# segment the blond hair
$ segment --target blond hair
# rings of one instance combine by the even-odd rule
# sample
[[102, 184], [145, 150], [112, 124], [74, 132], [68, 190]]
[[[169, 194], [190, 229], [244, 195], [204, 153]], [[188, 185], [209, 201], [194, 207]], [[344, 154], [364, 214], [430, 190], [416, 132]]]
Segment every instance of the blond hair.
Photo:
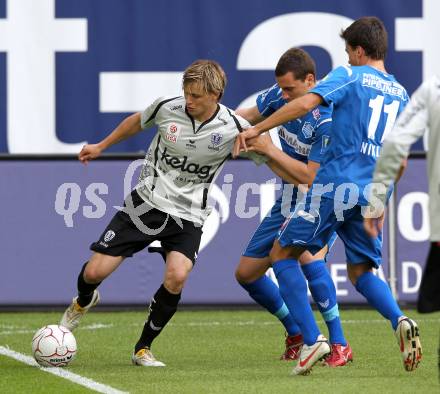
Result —
[[227, 81], [225, 72], [217, 62], [210, 60], [201, 59], [194, 62], [184, 71], [182, 83], [183, 87], [190, 83], [199, 83], [204, 92], [219, 95], [219, 100], [222, 97], [225, 87]]

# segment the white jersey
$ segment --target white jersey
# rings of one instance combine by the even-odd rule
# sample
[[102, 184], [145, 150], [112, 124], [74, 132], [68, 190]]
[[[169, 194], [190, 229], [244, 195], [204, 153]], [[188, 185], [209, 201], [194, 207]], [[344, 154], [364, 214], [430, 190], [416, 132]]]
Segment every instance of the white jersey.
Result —
[[147, 128], [157, 124], [158, 130], [148, 149], [137, 187], [138, 192], [143, 199], [157, 209], [170, 214], [202, 225], [210, 212], [207, 203], [209, 190], [226, 161], [230, 156], [236, 136], [244, 128], [250, 127], [249, 123], [222, 104], [218, 104], [217, 109], [211, 118], [203, 122], [196, 121], [187, 111], [184, 97], [160, 97], [143, 112], [141, 118], [141, 128]]
[[431, 232], [430, 237], [431, 241], [440, 241], [440, 222], [439, 218], [440, 206], [440, 78], [435, 76], [423, 83], [413, 95], [410, 102], [399, 117], [393, 129], [386, 139], [376, 166], [373, 181], [383, 183], [388, 187], [395, 178], [403, 159], [408, 155], [411, 145], [429, 129], [428, 151], [429, 202], [430, 222]]

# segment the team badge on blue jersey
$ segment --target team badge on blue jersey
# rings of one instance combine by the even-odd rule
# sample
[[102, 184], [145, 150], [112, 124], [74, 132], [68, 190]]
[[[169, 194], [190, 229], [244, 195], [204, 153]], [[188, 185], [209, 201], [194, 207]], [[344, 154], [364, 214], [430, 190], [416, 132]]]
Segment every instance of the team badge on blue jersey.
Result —
[[212, 133], [211, 136], [211, 141], [212, 145], [217, 146], [220, 144], [223, 138], [223, 135], [219, 133]]
[[311, 138], [313, 134], [314, 130], [314, 128], [310, 122], [306, 122], [303, 124], [302, 131], [302, 132], [306, 139], [307, 138]]

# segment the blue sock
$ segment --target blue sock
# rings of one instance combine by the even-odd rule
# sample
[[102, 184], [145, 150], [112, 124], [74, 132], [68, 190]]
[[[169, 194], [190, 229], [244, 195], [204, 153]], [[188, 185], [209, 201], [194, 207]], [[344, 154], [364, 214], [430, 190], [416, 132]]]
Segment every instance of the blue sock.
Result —
[[347, 343], [344, 336], [340, 320], [338, 306], [336, 298], [336, 289], [332, 279], [326, 267], [324, 260], [316, 260], [314, 262], [301, 266], [303, 272], [307, 280], [312, 296], [318, 307], [325, 321], [329, 331], [330, 342], [333, 344], [339, 344], [346, 346]]
[[250, 283], [239, 283], [258, 304], [262, 306], [279, 319], [284, 326], [289, 336], [290, 335], [295, 335], [300, 334], [300, 329], [289, 312], [288, 308], [281, 297], [279, 289], [271, 279], [265, 275]]
[[372, 306], [384, 317], [390, 321], [394, 331], [397, 327], [398, 319], [403, 314], [394, 298], [388, 285], [383, 281], [370, 272], [366, 272], [358, 278], [355, 286], [358, 291], [367, 299], [368, 303]]
[[279, 284], [279, 291], [291, 314], [300, 327], [304, 340], [307, 345], [315, 344], [317, 337], [321, 334], [315, 320], [307, 295], [307, 286], [300, 267], [297, 261], [293, 259], [284, 259], [273, 263], [273, 268]]

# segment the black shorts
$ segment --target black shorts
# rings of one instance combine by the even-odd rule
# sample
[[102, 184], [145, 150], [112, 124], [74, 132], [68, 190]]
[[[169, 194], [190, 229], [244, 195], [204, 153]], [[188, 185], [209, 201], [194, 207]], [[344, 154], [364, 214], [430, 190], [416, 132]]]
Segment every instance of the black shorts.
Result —
[[[157, 209], [151, 207], [146, 213], [132, 219], [129, 214], [123, 211], [118, 211], [113, 218], [97, 242], [93, 243], [89, 248], [93, 251], [98, 252], [106, 255], [130, 257], [135, 253], [142, 250], [154, 241], [159, 240], [162, 246], [167, 252], [172, 251], [176, 251], [182, 253], [194, 263], [197, 257], [197, 253], [199, 248], [202, 232], [202, 227], [190, 221], [174, 217]], [[144, 201], [139, 195], [135, 189], [131, 194], [134, 208], [144, 203]]]

